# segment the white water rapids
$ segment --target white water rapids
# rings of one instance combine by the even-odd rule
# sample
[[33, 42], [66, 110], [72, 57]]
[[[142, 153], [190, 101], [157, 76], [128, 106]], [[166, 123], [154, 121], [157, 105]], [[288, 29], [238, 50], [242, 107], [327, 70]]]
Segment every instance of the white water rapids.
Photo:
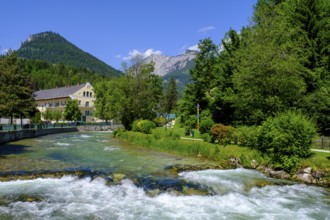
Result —
[[[92, 181], [90, 178], [79, 179], [72, 176], [66, 176], [60, 179], [46, 179], [22, 180], [0, 183], [0, 219], [155, 219], [159, 220], [164, 219], [252, 219], [330, 219], [330, 199], [329, 192], [322, 188], [298, 184], [281, 186], [276, 185], [261, 187], [249, 186], [251, 179], [266, 179], [268, 178], [254, 171], [242, 169], [235, 170], [210, 170], [180, 173], [180, 179], [206, 187], [216, 193], [212, 196], [199, 196], [195, 195], [179, 196], [169, 192], [165, 192], [153, 197], [149, 196], [143, 189], [136, 186], [128, 179], [124, 179], [120, 184], [108, 186], [99, 177]], [[41, 198], [37, 201], [27, 202], [9, 200], [16, 195], [32, 195]], [[10, 201], [6, 205], [5, 200]]]

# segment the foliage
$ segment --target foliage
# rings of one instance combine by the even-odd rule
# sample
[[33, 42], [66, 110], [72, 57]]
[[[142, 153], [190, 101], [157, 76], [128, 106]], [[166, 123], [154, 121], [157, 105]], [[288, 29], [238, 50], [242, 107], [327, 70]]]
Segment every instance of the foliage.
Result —
[[258, 161], [263, 164], [269, 163], [266, 159], [261, 158], [261, 155], [255, 150], [251, 150], [246, 148], [240, 147], [234, 145], [229, 148], [219, 148], [218, 145], [213, 144], [199, 141], [192, 141], [182, 140], [175, 138], [178, 134], [175, 132], [170, 133], [171, 131], [163, 129], [156, 129], [152, 131], [152, 134], [145, 134], [137, 132], [127, 131], [117, 133], [117, 138], [127, 141], [133, 144], [137, 147], [141, 146], [146, 147], [157, 150], [162, 151], [179, 154], [179, 155], [195, 157], [207, 159], [213, 161], [217, 161], [221, 165], [225, 167], [230, 167], [228, 160], [234, 157], [242, 157], [243, 154], [245, 158], [243, 166], [250, 167], [250, 161], [254, 159]]
[[83, 51], [65, 39], [57, 33], [49, 32], [44, 32], [30, 36], [29, 40], [23, 42], [20, 48], [17, 52], [18, 57], [31, 60], [41, 60], [46, 61], [53, 64], [63, 64], [77, 67], [87, 69], [102, 75], [113, 76], [117, 76], [122, 74], [110, 66], [91, 55]]
[[212, 141], [212, 136], [208, 133], [204, 133], [199, 136], [206, 142], [212, 142], [213, 140]]
[[98, 73], [93, 72], [90, 70], [78, 67], [75, 67], [62, 64], [51, 64], [45, 61], [35, 60], [20, 60], [22, 67], [25, 71], [30, 73], [32, 82], [38, 90], [49, 89], [59, 87], [63, 87], [71, 85], [76, 85], [81, 83], [90, 82], [94, 85], [94, 82], [109, 78], [109, 76], [103, 76]]
[[40, 111], [36, 111], [36, 112], [30, 119], [31, 123], [36, 124], [41, 124], [42, 123], [41, 119], [41, 115]]
[[126, 131], [124, 129], [119, 127], [120, 128], [116, 128], [112, 133], [114, 138], [115, 137], [116, 139], [116, 137], [122, 135], [120, 134]]
[[201, 134], [211, 134], [211, 129], [214, 124], [215, 124], [213, 120], [211, 119], [213, 118], [208, 117], [207, 118], [203, 118], [201, 121], [200, 125], [199, 130]]
[[178, 92], [176, 86], [176, 82], [174, 78], [171, 78], [166, 92], [165, 93], [164, 102], [163, 111], [167, 113], [172, 113], [176, 108], [178, 97]]
[[272, 161], [278, 168], [282, 168], [288, 171], [293, 171], [297, 166], [302, 158], [308, 158], [311, 154], [310, 147], [316, 134], [315, 125], [301, 113], [293, 111], [287, 111], [287, 112], [278, 114], [276, 117], [267, 119], [261, 126], [258, 132], [258, 142], [257, 149], [262, 152], [270, 155]]
[[62, 115], [63, 115], [62, 111], [56, 110], [54, 111], [52, 111], [52, 120], [53, 118], [56, 122], [57, 123], [61, 118], [62, 120]]
[[197, 122], [196, 115], [190, 115], [189, 118], [186, 119], [183, 123], [185, 129], [185, 133], [186, 135], [190, 135], [191, 130], [195, 128], [196, 128]]
[[69, 121], [77, 121], [81, 119], [82, 114], [80, 110], [78, 105], [78, 101], [75, 99], [68, 101], [66, 106], [65, 107], [64, 114], [64, 118]]
[[29, 73], [25, 72], [16, 56], [16, 53], [10, 52], [6, 55], [0, 57], [0, 116], [5, 116], [14, 117], [12, 116], [25, 117], [31, 116], [35, 113], [36, 105], [33, 96], [34, 88]]
[[46, 110], [42, 115], [44, 119], [44, 120], [49, 121], [50, 121], [54, 118], [52, 116], [52, 112], [48, 107]]
[[236, 129], [233, 135], [233, 136], [235, 140], [239, 145], [244, 147], [255, 148], [257, 147], [258, 133], [258, 127], [256, 126], [241, 126], [237, 128]]
[[328, 85], [322, 85], [319, 89], [305, 97], [301, 103], [302, 108], [304, 109], [306, 113], [316, 121], [320, 133], [327, 136], [330, 136], [330, 83], [329, 81]]
[[230, 29], [225, 35], [218, 47], [209, 39], [201, 40], [199, 44], [200, 53], [196, 56], [196, 64], [191, 71], [192, 82], [187, 86], [179, 103], [178, 109], [183, 122], [189, 119], [190, 115], [196, 114], [196, 104], [199, 103], [202, 111], [209, 110], [214, 122], [235, 125], [259, 125], [266, 119], [289, 109], [300, 109], [311, 117], [315, 119], [321, 133], [326, 135], [330, 133], [329, 103], [330, 73], [330, 2], [326, 0], [283, 0], [279, 1], [267, 0], [258, 0], [253, 15], [253, 22], [250, 26], [242, 28], [239, 33]]
[[141, 132], [146, 134], [150, 134], [152, 130], [156, 128], [156, 124], [152, 121], [148, 120], [135, 120], [133, 123], [132, 130], [137, 132]]
[[199, 47], [200, 52], [197, 55], [195, 61], [195, 65], [193, 69], [191, 69], [190, 74], [192, 78], [193, 83], [188, 84], [183, 94], [183, 99], [179, 103], [178, 113], [179, 111], [183, 121], [183, 122], [189, 118], [191, 114], [192, 115], [196, 114], [196, 105], [199, 103], [201, 110], [206, 109], [207, 105], [207, 100], [205, 95], [209, 88], [213, 88], [215, 82], [217, 77], [215, 66], [217, 58], [218, 50], [217, 45], [216, 47], [210, 39], [200, 40]]
[[155, 118], [154, 117], [153, 122], [155, 122], [157, 126], [157, 127], [161, 127], [165, 125], [166, 121], [165, 117], [160, 116]]
[[[96, 103], [96, 107], [101, 106], [98, 115], [101, 110], [110, 118], [119, 119], [127, 130], [131, 130], [133, 121], [139, 119], [153, 120], [156, 116], [156, 112], [162, 93], [162, 82], [160, 77], [152, 74], [154, 67], [153, 63], [148, 64], [144, 64], [136, 60], [132, 60], [132, 64], [130, 68], [124, 66], [126, 75], [123, 77], [115, 78], [107, 82], [104, 86], [106, 88], [97, 89], [96, 96], [103, 97]], [[99, 90], [99, 95], [97, 94]]]
[[94, 88], [96, 99], [94, 103], [95, 107], [95, 111], [94, 113], [97, 118], [104, 120], [107, 122], [113, 118], [114, 116], [111, 112], [113, 104], [111, 102], [111, 98], [110, 94], [112, 94], [112, 84], [107, 81], [102, 80], [94, 84]]
[[230, 126], [226, 126], [222, 124], [214, 124], [211, 129], [211, 134], [212, 132], [213, 139], [222, 145], [225, 146], [229, 144], [230, 144], [234, 130], [234, 128]]

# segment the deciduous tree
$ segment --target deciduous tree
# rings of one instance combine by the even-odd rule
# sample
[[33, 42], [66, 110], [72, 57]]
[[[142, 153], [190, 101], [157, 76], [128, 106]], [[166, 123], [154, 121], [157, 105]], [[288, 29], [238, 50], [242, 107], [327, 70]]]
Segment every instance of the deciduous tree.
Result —
[[0, 57], [0, 98], [0, 116], [15, 117], [28, 117], [31, 113], [35, 112], [36, 105], [33, 96], [34, 89], [30, 77], [28, 73], [24, 72], [23, 68], [21, 68], [20, 63], [16, 56], [15, 52], [9, 52], [7, 55]]
[[68, 101], [65, 107], [64, 114], [64, 118], [69, 121], [77, 121], [81, 119], [82, 115], [82, 114], [80, 110], [78, 105], [78, 101], [75, 99]]

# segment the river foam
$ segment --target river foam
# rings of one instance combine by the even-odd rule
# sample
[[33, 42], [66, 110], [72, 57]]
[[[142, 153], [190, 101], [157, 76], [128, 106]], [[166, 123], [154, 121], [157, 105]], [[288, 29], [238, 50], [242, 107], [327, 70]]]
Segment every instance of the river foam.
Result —
[[[162, 193], [157, 196], [151, 197], [142, 189], [134, 185], [132, 181], [125, 179], [118, 185], [107, 186], [105, 181], [100, 178], [93, 179], [87, 178], [81, 179], [71, 176], [66, 176], [60, 179], [46, 179], [24, 180], [0, 183], [0, 219], [6, 218], [23, 219], [329, 219], [329, 211], [330, 204], [328, 192], [321, 188], [298, 184], [294, 185], [253, 187], [248, 191], [243, 188], [244, 182], [236, 185], [232, 183], [240, 180], [239, 175], [259, 175], [256, 173], [244, 170], [230, 171], [223, 171], [207, 170], [203, 171], [182, 173], [181, 178], [194, 183], [214, 187], [214, 191], [222, 185], [226, 188], [233, 188], [233, 190], [220, 190], [215, 196], [179, 196], [169, 192]], [[26, 202], [15, 199], [19, 195], [28, 195], [40, 198], [36, 201]], [[231, 177], [237, 180], [223, 180], [223, 176]], [[259, 178], [267, 178], [262, 176]]]

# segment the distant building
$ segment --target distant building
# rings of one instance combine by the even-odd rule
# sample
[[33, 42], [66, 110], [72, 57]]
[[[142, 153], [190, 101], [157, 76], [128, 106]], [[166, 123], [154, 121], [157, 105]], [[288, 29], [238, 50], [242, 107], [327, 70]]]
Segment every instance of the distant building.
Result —
[[94, 104], [95, 98], [95, 94], [92, 85], [88, 82], [83, 84], [72, 86], [51, 89], [45, 90], [41, 90], [34, 93], [37, 105], [37, 109], [42, 113], [46, 111], [46, 109], [50, 109], [52, 111], [58, 110], [64, 112], [65, 107], [68, 101], [74, 99], [78, 100], [78, 104], [81, 110], [82, 114], [82, 118], [81, 120], [86, 122], [90, 122], [94, 120], [93, 113], [95, 109]]

